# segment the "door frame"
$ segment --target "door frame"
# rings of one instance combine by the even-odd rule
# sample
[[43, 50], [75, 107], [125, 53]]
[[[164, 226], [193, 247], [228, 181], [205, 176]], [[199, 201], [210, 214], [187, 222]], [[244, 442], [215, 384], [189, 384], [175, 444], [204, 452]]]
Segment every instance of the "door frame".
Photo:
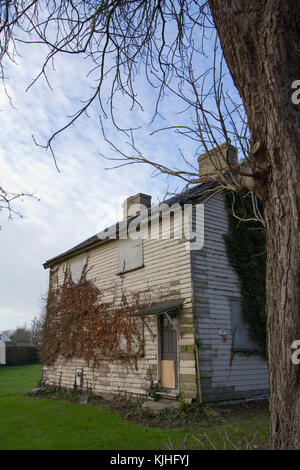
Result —
[[157, 361], [158, 381], [161, 385], [161, 377], [162, 343], [162, 323], [163, 317], [167, 318], [172, 328], [175, 329], [171, 323], [168, 317], [175, 317], [177, 321], [176, 338], [176, 351], [175, 374], [175, 388], [161, 388], [162, 390], [169, 391], [179, 391], [179, 337], [178, 316], [178, 312], [175, 312], [169, 315], [163, 312], [159, 315], [157, 315], [158, 349]]

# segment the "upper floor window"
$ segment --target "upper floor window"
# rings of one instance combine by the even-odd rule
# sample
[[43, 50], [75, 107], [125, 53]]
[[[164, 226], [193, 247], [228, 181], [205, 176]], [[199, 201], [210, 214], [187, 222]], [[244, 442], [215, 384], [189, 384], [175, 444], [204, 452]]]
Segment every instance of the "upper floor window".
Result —
[[140, 238], [135, 240], [130, 238], [123, 240], [119, 240], [119, 273], [127, 272], [138, 268], [143, 267], [143, 240]]
[[70, 272], [72, 280], [75, 284], [79, 283], [81, 279], [83, 272], [83, 270], [87, 262], [87, 258], [86, 254], [82, 255], [79, 255], [70, 260]]

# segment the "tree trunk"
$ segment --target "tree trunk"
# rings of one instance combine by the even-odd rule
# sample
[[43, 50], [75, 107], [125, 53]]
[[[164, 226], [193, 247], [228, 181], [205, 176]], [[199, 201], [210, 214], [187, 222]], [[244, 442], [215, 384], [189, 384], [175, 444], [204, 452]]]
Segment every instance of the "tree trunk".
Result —
[[274, 449], [300, 449], [300, 366], [292, 363], [292, 351], [291, 346], [294, 340], [300, 340], [300, 264], [299, 260], [300, 246], [299, 230], [300, 226], [300, 105], [292, 103], [292, 83], [300, 78], [300, 1], [272, 0], [227, 0], [209, 0], [211, 10], [226, 60], [236, 86], [242, 98], [248, 115], [252, 144], [260, 142], [260, 149], [255, 155], [256, 164], [255, 171], [256, 193], [264, 202], [267, 236], [267, 301], [268, 345], [270, 384], [271, 445]]

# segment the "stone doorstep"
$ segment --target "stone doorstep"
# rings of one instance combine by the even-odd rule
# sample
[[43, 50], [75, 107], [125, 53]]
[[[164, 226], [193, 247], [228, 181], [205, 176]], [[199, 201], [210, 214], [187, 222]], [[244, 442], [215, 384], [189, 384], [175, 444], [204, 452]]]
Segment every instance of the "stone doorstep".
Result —
[[151, 411], [151, 413], [155, 415], [159, 415], [163, 410], [170, 408], [176, 408], [180, 407], [178, 401], [172, 400], [161, 400], [157, 401], [147, 401], [143, 403], [142, 407], [147, 410]]
[[159, 398], [165, 399], [163, 398], [170, 400], [177, 400], [179, 396], [179, 392], [176, 391], [172, 392], [164, 391], [155, 392], [157, 393], [155, 394], [159, 396]]

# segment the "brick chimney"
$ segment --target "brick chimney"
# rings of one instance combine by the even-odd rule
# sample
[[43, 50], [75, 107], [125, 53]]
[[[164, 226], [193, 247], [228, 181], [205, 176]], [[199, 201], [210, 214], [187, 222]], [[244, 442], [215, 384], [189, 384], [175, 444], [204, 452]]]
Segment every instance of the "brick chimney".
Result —
[[140, 214], [141, 210], [141, 205], [143, 210], [144, 206], [146, 208], [150, 208], [151, 206], [151, 196], [146, 194], [140, 193], [137, 194], [129, 197], [124, 201], [123, 208], [123, 218], [126, 219]]
[[218, 175], [218, 172], [225, 173], [238, 164], [238, 152], [237, 148], [229, 144], [225, 143], [221, 145], [214, 148], [203, 154], [198, 157], [199, 169], [200, 176], [209, 175]]

